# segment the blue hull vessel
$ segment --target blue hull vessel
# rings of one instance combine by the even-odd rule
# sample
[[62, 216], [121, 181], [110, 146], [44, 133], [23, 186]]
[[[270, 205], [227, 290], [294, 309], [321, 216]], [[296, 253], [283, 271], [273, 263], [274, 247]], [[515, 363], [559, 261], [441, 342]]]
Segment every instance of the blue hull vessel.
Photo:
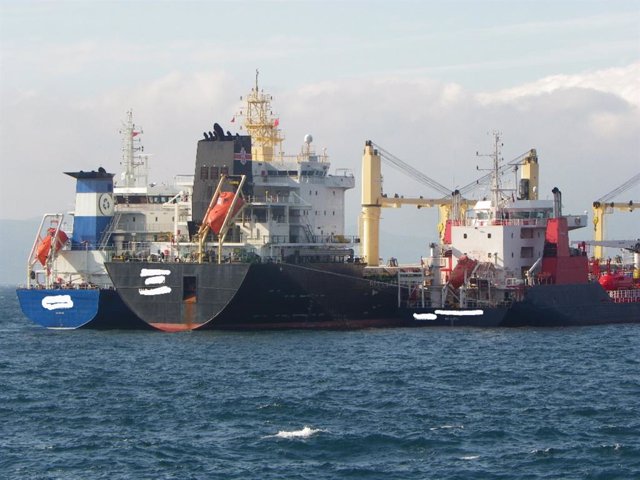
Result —
[[88, 327], [98, 329], [151, 329], [148, 325], [132, 313], [124, 304], [115, 290], [103, 289], [36, 289], [18, 288], [17, 293], [22, 311], [31, 321], [46, 328], [55, 329], [75, 329], [83, 327]]

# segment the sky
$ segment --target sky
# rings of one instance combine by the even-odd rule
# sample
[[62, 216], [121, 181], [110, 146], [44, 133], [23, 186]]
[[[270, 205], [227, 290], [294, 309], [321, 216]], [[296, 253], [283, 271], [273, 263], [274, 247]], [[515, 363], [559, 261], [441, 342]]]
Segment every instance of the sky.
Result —
[[[74, 180], [61, 172], [103, 168], [120, 173], [120, 124], [129, 108], [143, 130], [145, 151], [151, 154], [152, 181], [169, 181], [177, 174], [193, 173], [197, 139], [216, 122], [231, 130], [230, 120], [241, 107], [240, 97], [252, 88], [258, 68], [260, 87], [274, 96], [273, 107], [286, 138], [285, 153], [297, 154], [305, 134], [312, 133], [317, 150], [326, 148], [334, 168], [350, 168], [357, 177], [357, 188], [347, 194], [346, 227], [355, 235], [360, 207], [360, 164], [364, 142], [370, 139], [435, 180], [453, 189], [477, 179], [490, 164], [475, 152], [491, 153], [493, 131], [501, 131], [505, 162], [535, 147], [540, 161], [540, 198], [550, 198], [553, 186], [562, 189], [565, 213], [591, 213], [591, 203], [640, 172], [640, 0], [468, 1], [182, 1], [53, 1], [41, 2], [0, 0], [0, 219], [31, 219], [48, 212], [73, 210]], [[383, 256], [398, 255], [398, 243], [413, 255], [436, 238], [436, 212], [406, 208], [384, 211], [381, 228], [389, 241], [381, 246]], [[383, 167], [385, 192], [438, 198], [438, 194], [389, 168]], [[607, 238], [640, 239], [640, 212], [609, 215]], [[635, 186], [614, 200], [640, 202], [640, 186]], [[574, 234], [575, 239], [591, 239], [591, 227]]]

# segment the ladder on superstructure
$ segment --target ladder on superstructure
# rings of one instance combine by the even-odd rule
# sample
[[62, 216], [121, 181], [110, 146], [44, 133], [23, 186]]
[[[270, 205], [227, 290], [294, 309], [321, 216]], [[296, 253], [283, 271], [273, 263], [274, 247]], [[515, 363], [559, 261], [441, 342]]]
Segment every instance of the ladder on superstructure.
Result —
[[108, 244], [110, 238], [112, 234], [115, 230], [119, 222], [122, 215], [119, 211], [113, 216], [111, 221], [103, 232], [99, 242], [98, 249], [104, 251]]
[[315, 243], [315, 236], [311, 226], [309, 223], [306, 223], [302, 224], [303, 231], [304, 231], [307, 238], [308, 242]]

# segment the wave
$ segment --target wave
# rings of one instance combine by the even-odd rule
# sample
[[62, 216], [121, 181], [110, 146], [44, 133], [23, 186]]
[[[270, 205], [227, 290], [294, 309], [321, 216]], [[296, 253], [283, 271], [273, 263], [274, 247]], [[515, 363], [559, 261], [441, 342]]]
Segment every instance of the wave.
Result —
[[460, 429], [460, 430], [464, 429], [464, 426], [462, 425], [440, 425], [442, 426], [432, 427], [429, 429], [432, 431], [439, 430], [444, 429], [442, 430], [451, 429]]
[[317, 433], [324, 431], [320, 429], [314, 429], [308, 426], [304, 426], [301, 430], [291, 431], [279, 431], [277, 434], [268, 436], [268, 437], [283, 438], [291, 439], [294, 438], [308, 438]]

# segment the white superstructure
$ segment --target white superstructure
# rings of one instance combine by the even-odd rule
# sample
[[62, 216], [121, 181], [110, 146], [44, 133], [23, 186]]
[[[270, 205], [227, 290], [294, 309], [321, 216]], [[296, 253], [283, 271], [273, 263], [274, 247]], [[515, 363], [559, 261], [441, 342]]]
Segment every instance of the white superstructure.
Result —
[[[123, 171], [118, 181], [113, 184], [109, 181], [110, 191], [86, 192], [78, 186], [76, 194], [76, 208], [74, 212], [44, 215], [28, 260], [27, 284], [31, 287], [50, 287], [54, 285], [70, 288], [111, 288], [111, 283], [103, 263], [114, 257], [131, 258], [165, 257], [176, 255], [180, 242], [188, 240], [187, 222], [191, 219], [191, 196], [193, 180], [193, 175], [180, 175], [175, 177], [172, 184], [148, 184], [149, 155], [142, 155], [143, 148], [140, 142], [141, 129], [135, 127], [130, 110], [121, 130], [123, 149], [122, 163]], [[42, 269], [36, 255], [38, 246], [51, 228], [63, 230], [70, 238], [81, 238], [73, 232], [99, 221], [105, 217], [109, 218], [95, 242], [69, 242], [57, 253], [52, 251]]]

